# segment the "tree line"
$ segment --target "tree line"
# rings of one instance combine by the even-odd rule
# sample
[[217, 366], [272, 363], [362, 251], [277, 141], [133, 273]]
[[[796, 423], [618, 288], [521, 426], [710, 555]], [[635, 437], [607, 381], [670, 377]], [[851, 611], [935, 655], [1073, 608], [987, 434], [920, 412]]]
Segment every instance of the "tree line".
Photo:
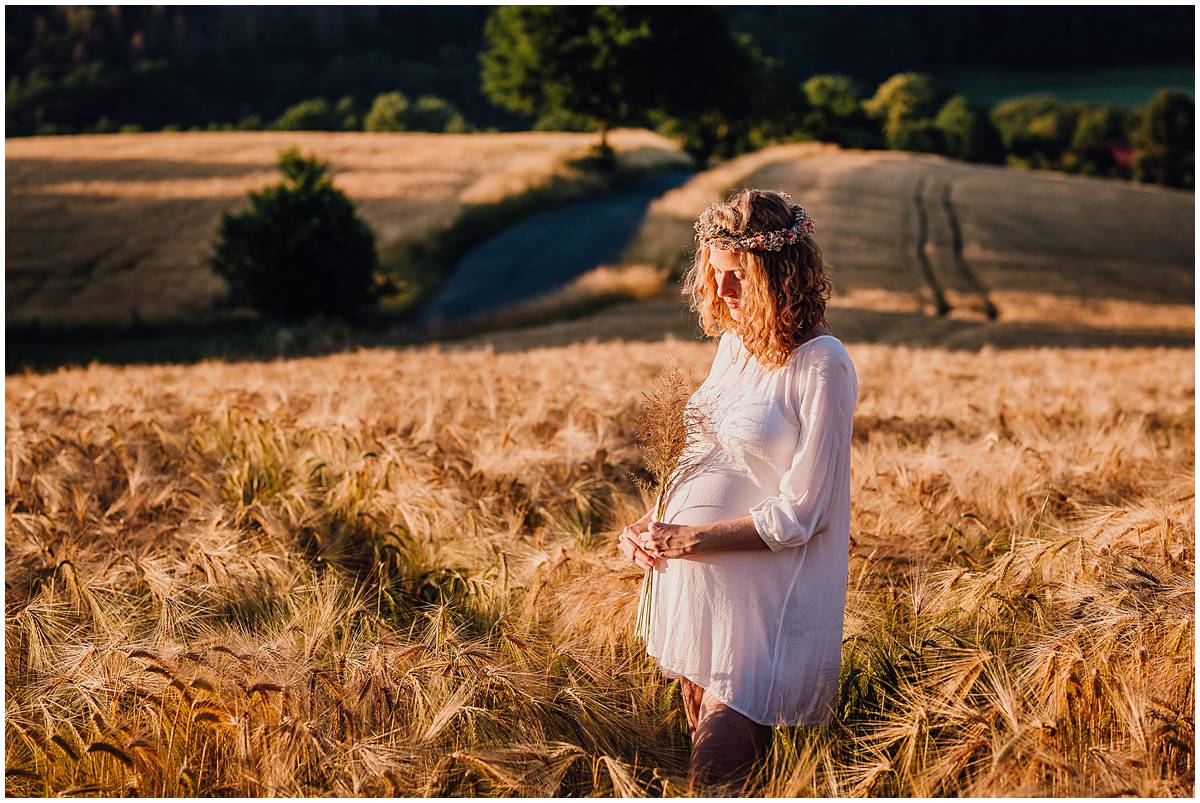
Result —
[[491, 104], [481, 93], [477, 58], [488, 7], [386, 6], [325, 7], [317, 6], [206, 7], [202, 6], [6, 6], [6, 132], [7, 136], [129, 130], [266, 128], [306, 99], [323, 98], [333, 106], [348, 96], [360, 114], [365, 114], [379, 95], [397, 91], [414, 100], [426, 95], [444, 100], [481, 128], [519, 129], [527, 122]]
[[547, 123], [599, 130], [601, 151], [606, 148], [605, 131], [617, 124], [648, 124], [679, 141], [701, 164], [754, 150], [774, 142], [821, 140], [857, 148], [881, 148], [942, 154], [964, 160], [1131, 179], [1184, 188], [1194, 188], [1194, 101], [1183, 92], [1161, 91], [1146, 106], [1126, 111], [1042, 95], [1014, 99], [987, 108], [946, 92], [928, 73], [906, 72], [890, 76], [867, 97], [860, 82], [845, 74], [819, 74], [798, 83], [747, 36], [732, 33], [720, 12], [710, 7], [691, 9], [685, 26], [669, 7], [557, 7], [509, 6], [496, 9], [485, 25], [486, 48], [482, 55], [484, 92], [497, 104]]
[[[855, 147], [931, 152], [974, 161], [1042, 168], [1193, 187], [1193, 101], [1183, 93], [1161, 93], [1141, 109], [1125, 109], [1034, 95], [987, 108], [944, 90], [928, 72], [906, 71], [881, 80], [869, 77], [901, 59], [934, 67], [971, 64], [975, 50], [1004, 65], [1022, 42], [1060, 40], [1042, 54], [1134, 59], [1151, 40], [1169, 48], [1183, 34], [1160, 18], [1176, 10], [1064, 9], [1022, 12], [1023, 22], [1044, 14], [1048, 25], [1020, 27], [1009, 9], [753, 8], [588, 7], [188, 8], [119, 7], [8, 7], [6, 129], [9, 135], [154, 130], [285, 130], [460, 131], [528, 128], [599, 131], [601, 146], [613, 125], [648, 126], [676, 139], [701, 163], [757, 149], [772, 142], [814, 139]], [[839, 42], [860, 69], [811, 73], [812, 68], [837, 64]], [[926, 41], [936, 34], [967, 36], [975, 44], [964, 50]], [[1053, 31], [1067, 25], [1091, 38]], [[864, 43], [874, 43], [876, 55], [863, 52]]]

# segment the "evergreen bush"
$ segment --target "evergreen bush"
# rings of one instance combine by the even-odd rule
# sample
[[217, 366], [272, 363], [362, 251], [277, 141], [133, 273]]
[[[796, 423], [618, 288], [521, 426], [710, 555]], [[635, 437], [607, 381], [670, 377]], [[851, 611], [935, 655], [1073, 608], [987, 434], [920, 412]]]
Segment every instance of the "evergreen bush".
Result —
[[293, 147], [280, 152], [277, 165], [284, 175], [283, 182], [249, 194], [250, 210], [223, 214], [209, 265], [229, 283], [234, 302], [247, 304], [270, 318], [294, 321], [317, 315], [347, 318], [376, 300], [385, 287], [374, 278], [377, 262], [374, 234], [357, 213], [353, 202], [332, 184], [328, 164]]
[[400, 92], [389, 92], [377, 96], [364, 119], [364, 129], [369, 132], [394, 132], [407, 130], [407, 118], [409, 102], [406, 96]]
[[888, 149], [940, 153], [945, 150], [945, 140], [942, 130], [935, 126], [932, 119], [938, 109], [941, 92], [930, 75], [910, 72], [894, 75], [878, 87], [874, 96], [863, 103], [863, 111], [880, 125]]
[[802, 115], [799, 134], [804, 138], [833, 142], [843, 146], [851, 146], [852, 142], [861, 141], [860, 132], [872, 125], [863, 111], [860, 87], [851, 77], [843, 75], [822, 74], [813, 76], [802, 84], [801, 90], [808, 104], [808, 110]]
[[426, 95], [418, 98], [416, 102], [409, 107], [409, 130], [417, 131], [457, 133], [466, 131], [468, 128], [462, 116], [454, 106], [442, 98]]
[[1125, 144], [1127, 140], [1122, 129], [1122, 116], [1110, 105], [1101, 105], [1085, 108], [1078, 118], [1070, 146], [1071, 151], [1064, 155], [1063, 164], [1065, 169], [1089, 175], [1107, 176], [1120, 174], [1113, 153], [1113, 144]]

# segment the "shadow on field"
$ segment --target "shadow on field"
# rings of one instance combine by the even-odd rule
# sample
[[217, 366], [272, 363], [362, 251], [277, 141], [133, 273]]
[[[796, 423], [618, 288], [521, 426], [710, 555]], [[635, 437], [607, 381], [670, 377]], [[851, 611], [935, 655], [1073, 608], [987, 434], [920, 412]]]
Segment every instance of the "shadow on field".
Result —
[[[881, 311], [857, 308], [830, 308], [827, 318], [833, 331], [842, 341], [943, 348], [973, 352], [985, 346], [1001, 349], [1027, 348], [1194, 347], [1194, 334], [1171, 329], [1112, 329], [1027, 322], [957, 319], [912, 312]], [[448, 348], [475, 348], [490, 344], [498, 352], [557, 346], [592, 340], [657, 341], [669, 335], [682, 340], [704, 340], [692, 314], [680, 303], [671, 299], [615, 305], [586, 318], [550, 323], [533, 327], [480, 334], [445, 343]]]
[[[206, 179], [240, 177], [273, 170], [270, 166], [202, 160], [186, 161], [175, 159], [126, 157], [113, 159], [75, 158], [68, 160], [57, 158], [41, 158], [18, 156], [7, 158], [6, 163], [14, 181], [37, 187], [52, 186], [67, 182], [79, 182], [83, 175], [90, 182], [122, 182], [144, 180], [166, 181], [184, 179]], [[38, 195], [49, 195], [45, 191]]]
[[[576, 315], [546, 322], [530, 321], [518, 327], [469, 334], [469, 324], [460, 337], [429, 340], [396, 336], [396, 322], [385, 317], [354, 328], [338, 323], [313, 323], [288, 326], [241, 321], [212, 325], [145, 327], [138, 331], [96, 331], [82, 338], [78, 331], [62, 332], [9, 329], [6, 343], [6, 374], [49, 370], [94, 362], [121, 365], [168, 363], [185, 364], [211, 359], [233, 362], [256, 362], [277, 358], [319, 356], [365, 348], [409, 348], [436, 345], [447, 352], [489, 346], [498, 352], [554, 347], [590, 341], [658, 342], [669, 336], [684, 341], [705, 341], [693, 314], [677, 300], [621, 301], [614, 299], [593, 299], [591, 314], [578, 315], [581, 309], [564, 308], [564, 315]], [[1195, 347], [1194, 332], [1155, 328], [1117, 329], [1026, 322], [959, 319], [924, 314], [839, 307], [828, 310], [828, 321], [836, 336], [848, 343], [874, 343], [975, 352], [985, 346], [1000, 349], [1040, 347], [1054, 348]]]
[[231, 316], [219, 320], [156, 324], [146, 323], [133, 326], [40, 327], [33, 325], [13, 325], [6, 327], [5, 348], [5, 374], [10, 375], [27, 371], [49, 371], [64, 367], [85, 366], [93, 362], [111, 365], [186, 364], [209, 360], [232, 362], [257, 362], [277, 358], [316, 356], [382, 344], [382, 333], [399, 324], [397, 319], [382, 312], [353, 328], [336, 321], [313, 321], [295, 324], [264, 322], [248, 317]]

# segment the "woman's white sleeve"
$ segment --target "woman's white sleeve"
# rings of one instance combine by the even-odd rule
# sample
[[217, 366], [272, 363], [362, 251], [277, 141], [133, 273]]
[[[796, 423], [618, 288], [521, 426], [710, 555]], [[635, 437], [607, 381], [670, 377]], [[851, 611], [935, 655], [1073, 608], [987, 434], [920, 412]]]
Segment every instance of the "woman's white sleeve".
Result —
[[841, 497], [849, 495], [849, 474], [853, 413], [857, 398], [857, 382], [852, 365], [844, 355], [834, 352], [817, 356], [789, 381], [800, 382], [798, 414], [801, 425], [800, 441], [790, 467], [781, 475], [778, 494], [768, 497], [749, 510], [757, 531], [772, 551], [802, 545], [829, 527], [831, 517]]

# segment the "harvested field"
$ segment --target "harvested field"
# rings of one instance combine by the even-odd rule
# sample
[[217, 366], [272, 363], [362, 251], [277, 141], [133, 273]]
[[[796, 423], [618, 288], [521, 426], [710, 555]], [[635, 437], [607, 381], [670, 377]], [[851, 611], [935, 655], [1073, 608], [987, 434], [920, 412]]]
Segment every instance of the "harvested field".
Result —
[[[224, 290], [224, 282], [203, 264], [222, 212], [244, 207], [246, 193], [280, 180], [274, 162], [279, 150], [293, 144], [332, 163], [335, 184], [355, 200], [376, 234], [381, 257], [402, 241], [451, 223], [465, 204], [492, 203], [543, 185], [567, 172], [567, 161], [583, 154], [595, 141], [594, 135], [565, 133], [463, 134], [267, 132], [193, 133], [184, 132], [20, 138], [6, 142], [6, 314], [9, 322], [129, 324], [135, 308], [141, 321], [156, 322], [202, 313]], [[672, 143], [646, 130], [614, 131], [612, 145], [628, 166], [678, 164], [682, 155]]]
[[844, 151], [829, 146], [802, 144], [769, 148], [696, 176], [689, 184], [660, 198], [628, 254], [631, 260], [677, 267], [691, 240], [690, 222], [705, 206], [734, 188], [754, 187], [787, 191], [813, 215], [834, 286], [832, 321], [842, 318], [836, 331], [847, 339], [974, 348], [988, 342], [999, 346], [1108, 344], [1113, 345], [1192, 344], [1194, 329], [1194, 193], [1039, 171], [1031, 172], [969, 164], [932, 156], [905, 153]]

